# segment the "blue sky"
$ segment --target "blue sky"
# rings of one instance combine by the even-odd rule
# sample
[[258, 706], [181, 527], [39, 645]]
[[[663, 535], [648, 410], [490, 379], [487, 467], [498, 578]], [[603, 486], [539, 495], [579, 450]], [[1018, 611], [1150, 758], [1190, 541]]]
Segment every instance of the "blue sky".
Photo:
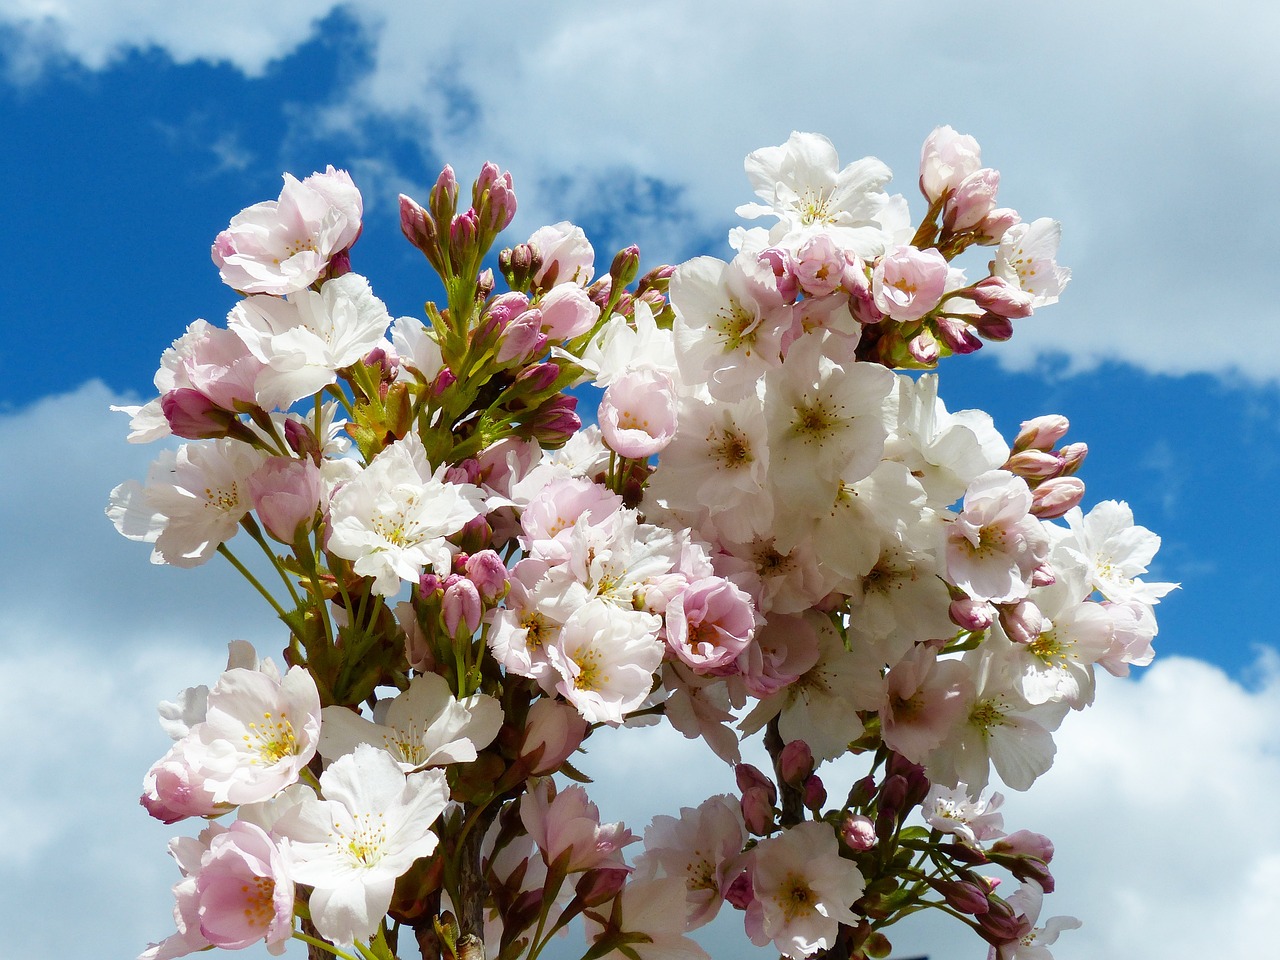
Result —
[[[1272, 55], [1280, 14], [1240, 0], [1215, 5], [1081, 2], [1066, 12], [1001, 2], [735, 4], [487, 4], [484, 12], [403, 2], [190, 3], [0, 0], [0, 184], [12, 238], [0, 260], [0, 434], [10, 455], [0, 467], [0, 546], [9, 587], [0, 610], [0, 742], [11, 773], [0, 806], [0, 886], [0, 923], [14, 937], [0, 955], [131, 956], [169, 930], [168, 829], [148, 823], [135, 801], [143, 771], [166, 745], [152, 714], [155, 700], [215, 676], [227, 641], [240, 635], [277, 650], [283, 637], [226, 569], [155, 570], [142, 547], [119, 539], [100, 513], [111, 486], [144, 473], [153, 451], [125, 445], [125, 421], [105, 406], [147, 395], [160, 352], [197, 316], [219, 323], [235, 301], [208, 260], [211, 239], [242, 206], [277, 196], [282, 170], [302, 176], [329, 163], [349, 169], [366, 196], [366, 226], [352, 259], [395, 315], [417, 315], [432, 290], [425, 262], [399, 237], [395, 193], [423, 196], [444, 161], [469, 178], [485, 158], [512, 169], [521, 203], [512, 242], [559, 218], [585, 225], [601, 258], [637, 239], [647, 265], [724, 252], [734, 206], [751, 199], [741, 157], [800, 128], [829, 135], [846, 161], [871, 153], [888, 162], [913, 207], [919, 142], [938, 123], [975, 135], [1002, 176], [1001, 202], [1064, 223], [1060, 260], [1075, 272], [1062, 302], [1021, 324], [1013, 341], [943, 365], [941, 393], [951, 409], [984, 407], [1008, 436], [1028, 416], [1062, 412], [1091, 451], [1083, 472], [1090, 503], [1117, 497], [1165, 540], [1151, 578], [1183, 584], [1161, 606], [1157, 662], [1142, 680], [1105, 685], [1096, 706], [1063, 733], [1060, 767], [1016, 805], [1026, 825], [1060, 839], [1061, 887], [1046, 909], [1082, 916], [1087, 926], [1060, 941], [1059, 958], [1242, 955], [1280, 934], [1244, 892], [1280, 880], [1280, 830], [1264, 817], [1264, 797], [1280, 789], [1279, 642], [1272, 611], [1280, 529], [1269, 499], [1280, 486], [1280, 360], [1272, 237], [1280, 203], [1274, 160], [1280, 123], [1280, 69]], [[620, 780], [685, 748], [650, 735], [591, 761]], [[902, 944], [946, 960], [985, 955], [926, 924]], [[625, 790], [600, 802], [637, 828], [668, 801]], [[1216, 867], [1214, 912], [1204, 908], [1187, 849]], [[1219, 917], [1206, 933], [1170, 934], [1191, 908]], [[1255, 820], [1246, 842], [1216, 832]]]

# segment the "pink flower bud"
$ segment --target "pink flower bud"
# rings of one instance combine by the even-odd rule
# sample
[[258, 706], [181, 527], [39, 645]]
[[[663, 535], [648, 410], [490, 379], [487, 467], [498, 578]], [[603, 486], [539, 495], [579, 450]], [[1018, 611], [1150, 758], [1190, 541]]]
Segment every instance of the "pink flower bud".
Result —
[[794, 303], [800, 292], [800, 284], [797, 277], [793, 258], [789, 252], [781, 248], [771, 247], [760, 252], [756, 257], [761, 264], [767, 265], [774, 275], [778, 294], [786, 303]]
[[825, 296], [838, 288], [842, 282], [844, 269], [844, 256], [841, 250], [827, 234], [818, 234], [808, 240], [799, 248], [794, 269], [797, 280], [806, 294], [813, 297]]
[[873, 822], [866, 815], [848, 813], [842, 822], [840, 834], [847, 846], [854, 851], [864, 851], [872, 848], [877, 841]]
[[284, 421], [284, 433], [286, 442], [292, 451], [299, 456], [319, 461], [321, 456], [321, 447], [313, 431], [304, 423], [298, 420], [288, 419]]
[[418, 587], [419, 595], [424, 598], [431, 598], [436, 596], [444, 590], [443, 580], [433, 572], [428, 571], [423, 573], [420, 577]]
[[432, 215], [438, 224], [452, 223], [456, 209], [456, 204], [458, 189], [456, 176], [451, 166], [446, 165], [439, 175], [436, 183], [430, 191], [428, 205]]
[[424, 208], [402, 193], [399, 197], [401, 229], [404, 235], [413, 245], [425, 254], [433, 265], [443, 266], [440, 252], [438, 236], [434, 224]]
[[308, 532], [321, 502], [323, 488], [319, 468], [314, 460], [279, 457], [270, 457], [248, 479], [248, 489], [258, 515], [269, 534], [281, 543], [292, 544]]
[[1015, 211], [1008, 208], [999, 208], [991, 211], [974, 232], [979, 236], [979, 243], [986, 245], [998, 244], [1011, 227], [1021, 222], [1021, 216]]
[[633, 869], [629, 867], [604, 866], [594, 868], [585, 872], [576, 884], [575, 897], [586, 907], [595, 907], [614, 899], [622, 891], [628, 877]]
[[893, 774], [886, 778], [880, 789], [879, 798], [879, 807], [881, 814], [895, 816], [902, 807], [907, 795], [908, 785], [907, 778], [900, 774]]
[[751, 833], [760, 836], [765, 836], [772, 832], [774, 821], [774, 805], [761, 789], [749, 789], [743, 793], [740, 803], [745, 825]]
[[1016, 913], [1004, 900], [990, 899], [987, 913], [976, 916], [980, 934], [991, 944], [996, 945], [1017, 941], [1030, 932], [1033, 924], [1025, 917]]
[[499, 364], [505, 366], [526, 362], [545, 351], [548, 338], [541, 332], [542, 316], [538, 310], [527, 310], [514, 318], [503, 328], [499, 336], [495, 361]]
[[1014, 330], [1012, 322], [1007, 318], [989, 312], [979, 316], [969, 318], [969, 323], [983, 339], [999, 342], [1004, 342], [1012, 337]]
[[1045, 587], [1053, 585], [1056, 581], [1057, 577], [1052, 567], [1047, 563], [1043, 563], [1038, 566], [1032, 571], [1031, 584], [1034, 587]]
[[963, 179], [980, 168], [980, 147], [972, 136], [959, 134], [949, 126], [941, 126], [931, 132], [924, 142], [921, 153], [919, 185], [923, 194], [931, 203], [941, 199], [947, 192], [956, 188]]
[[1070, 476], [1076, 473], [1087, 456], [1088, 450], [1087, 444], [1080, 442], [1065, 445], [1057, 452], [1062, 461], [1062, 476]]
[[724, 894], [725, 900], [737, 910], [746, 910], [755, 900], [752, 879], [750, 873], [744, 870], [729, 885]]
[[1030, 449], [1050, 451], [1054, 446], [1069, 430], [1069, 421], [1064, 415], [1050, 414], [1023, 421], [1018, 434], [1013, 443], [1013, 450], [1018, 451]]
[[740, 791], [745, 792], [751, 789], [759, 789], [765, 791], [771, 804], [776, 802], [777, 796], [775, 784], [757, 768], [750, 764], [742, 763], [734, 766], [735, 780]]
[[485, 231], [491, 235], [500, 232], [510, 224], [516, 212], [517, 204], [511, 176], [509, 172], [500, 172], [498, 167], [491, 162], [486, 162], [473, 186], [473, 206], [479, 213]]
[[1036, 487], [1032, 493], [1032, 505], [1030, 513], [1040, 519], [1054, 519], [1062, 516], [1082, 501], [1085, 491], [1085, 484], [1076, 477], [1058, 477], [1047, 480]]
[[976, 337], [965, 322], [949, 318], [938, 318], [935, 323], [938, 338], [956, 355], [965, 355], [976, 351], [982, 347], [982, 341]]
[[995, 610], [989, 602], [975, 600], [968, 597], [952, 600], [949, 609], [949, 614], [952, 622], [964, 629], [973, 632], [981, 632], [987, 630], [994, 623], [996, 616]]
[[1023, 600], [1016, 603], [999, 606], [999, 616], [1001, 625], [1009, 639], [1016, 643], [1029, 644], [1039, 637], [1043, 630], [1046, 621], [1038, 607], [1029, 600]]
[[471, 555], [465, 561], [466, 576], [474, 583], [481, 597], [486, 604], [492, 604], [506, 595], [508, 588], [508, 571], [500, 556], [493, 550], [487, 549]]
[[995, 841], [989, 852], [1018, 857], [1033, 857], [1047, 863], [1052, 861], [1055, 850], [1053, 843], [1048, 837], [1028, 830], [1019, 830]]
[[1001, 175], [992, 168], [982, 168], [966, 176], [947, 199], [944, 209], [944, 227], [950, 231], [964, 231], [981, 223], [995, 208], [995, 201]]
[[678, 404], [675, 387], [669, 377], [655, 370], [643, 369], [623, 375], [607, 387], [599, 407], [598, 423], [605, 443], [621, 456], [633, 459], [644, 459], [664, 449], [676, 435]]
[[232, 420], [239, 421], [233, 412], [222, 409], [200, 391], [189, 388], [176, 388], [161, 396], [161, 409], [172, 433], [176, 436], [187, 439], [214, 439], [228, 436]]
[[551, 388], [561, 373], [561, 369], [558, 364], [548, 362], [533, 364], [522, 368], [516, 376], [511, 392], [524, 396], [530, 394], [540, 394]]
[[504, 327], [514, 318], [523, 313], [529, 308], [530, 302], [527, 296], [520, 292], [512, 291], [499, 296], [486, 306], [484, 313], [486, 317], [491, 317], [497, 320], [499, 327]]
[[931, 332], [926, 330], [912, 338], [908, 343], [908, 351], [916, 362], [926, 366], [935, 365], [940, 356], [938, 342]]
[[479, 592], [469, 579], [459, 578], [445, 589], [442, 604], [442, 610], [445, 628], [450, 635], [457, 636], [460, 625], [465, 625], [467, 634], [472, 634], [478, 629], [483, 609]]
[[1042, 450], [1028, 449], [1014, 453], [1001, 468], [1027, 479], [1046, 479], [1057, 475], [1063, 467], [1063, 460], [1058, 456]]
[[582, 427], [581, 421], [575, 412], [577, 400], [576, 396], [558, 395], [540, 408], [536, 413], [525, 425], [523, 434], [539, 442], [545, 447], [552, 448], [562, 445]]
[[601, 311], [600, 307], [593, 303], [583, 288], [575, 284], [561, 284], [548, 291], [539, 301], [542, 319], [542, 330], [549, 338], [562, 341], [572, 339], [591, 330], [599, 319]]
[[785, 745], [778, 759], [779, 774], [784, 782], [792, 786], [799, 786], [814, 772], [814, 760], [811, 748], [804, 740], [793, 740]]
[[454, 217], [450, 224], [450, 254], [456, 267], [464, 264], [476, 245], [480, 227], [477, 213], [472, 207], [466, 211]]
[[442, 396], [444, 392], [454, 385], [457, 381], [456, 375], [446, 367], [440, 370], [431, 385], [431, 392], [432, 396], [437, 397]]
[[573, 706], [562, 701], [543, 698], [534, 702], [529, 711], [519, 757], [530, 757], [541, 750], [530, 774], [534, 776], [548, 775], [557, 770], [577, 749], [586, 735], [588, 728], [587, 723]]
[[609, 271], [609, 275], [616, 286], [624, 287], [631, 283], [637, 276], [640, 259], [640, 252], [639, 247], [633, 244], [620, 251], [615, 255]]
[[977, 283], [973, 290], [973, 300], [983, 310], [1008, 319], [1018, 319], [1030, 316], [1033, 312], [1033, 295], [999, 277], [990, 276]]
[[805, 779], [801, 785], [802, 793], [802, 802], [807, 809], [818, 811], [826, 804], [827, 798], [825, 787], [820, 779], [815, 773]]
[[949, 881], [941, 880], [932, 883], [933, 888], [942, 895], [948, 904], [960, 912], [975, 915], [981, 915], [987, 913], [989, 909], [988, 891], [973, 883], [962, 881]]

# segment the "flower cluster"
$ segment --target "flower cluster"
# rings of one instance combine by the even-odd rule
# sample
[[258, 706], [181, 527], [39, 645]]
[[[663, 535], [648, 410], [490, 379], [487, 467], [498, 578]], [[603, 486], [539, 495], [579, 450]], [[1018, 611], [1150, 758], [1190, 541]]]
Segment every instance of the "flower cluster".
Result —
[[[424, 957], [532, 959], [574, 918], [584, 918], [589, 959], [702, 957], [688, 934], [730, 904], [752, 942], [789, 956], [885, 957], [888, 926], [927, 905], [942, 908], [973, 928], [1000, 959], [1043, 955], [1071, 917], [1036, 926], [1043, 895], [1054, 888], [1049, 839], [1022, 829], [1006, 836], [990, 780], [1024, 791], [1052, 765], [1058, 725], [1093, 701], [1097, 667], [1118, 675], [1151, 661], [1155, 605], [1175, 585], [1142, 580], [1160, 542], [1115, 500], [1082, 511], [1084, 443], [1068, 442], [1065, 417], [1035, 416], [1007, 443], [983, 411], [948, 411], [931, 370], [945, 356], [972, 353], [1059, 297], [1070, 274], [1055, 262], [1059, 225], [996, 206], [998, 179], [972, 139], [943, 126], [925, 140], [918, 180], [928, 208], [917, 224], [878, 159], [841, 166], [829, 140], [804, 132], [746, 158], [757, 200], [737, 212], [773, 223], [731, 232], [732, 260], [704, 257], [640, 274], [637, 248], [622, 249], [598, 278], [594, 250], [578, 226], [559, 222], [496, 255], [504, 292], [486, 256], [517, 210], [511, 175], [485, 164], [463, 210], [456, 175], [446, 167], [423, 204], [400, 197], [401, 229], [442, 279], [447, 302], [427, 304], [427, 321], [392, 317], [351, 262], [363, 204], [347, 173], [329, 168], [240, 213], [212, 246], [223, 280], [242, 295], [222, 328], [197, 319], [162, 357], [155, 400], [130, 409], [133, 442], [177, 436], [146, 479], [117, 486], [107, 511], [122, 535], [152, 544], [152, 562], [194, 567], [221, 553], [251, 581], [289, 630], [283, 670], [237, 641], [222, 677], [160, 706], [173, 747], [147, 774], [142, 804], [159, 820], [210, 819], [199, 838], [173, 841], [177, 932], [142, 955], [162, 960], [205, 948], [305, 940], [313, 952], [389, 960], [413, 942]], [[733, 766], [739, 791], [654, 820], [640, 838], [621, 823], [602, 823], [570, 759], [595, 729], [656, 716]], [[866, 761], [862, 779], [829, 795], [819, 767], [850, 752]], [[243, 531], [280, 580], [269, 590], [228, 546]], [[760, 733], [773, 770], [743, 763], [741, 740]], [[992, 250], [984, 272], [973, 280], [956, 261], [974, 245]], [[581, 423], [576, 386], [597, 388], [594, 425]], [[1022, 884], [1005, 897], [996, 867]]]

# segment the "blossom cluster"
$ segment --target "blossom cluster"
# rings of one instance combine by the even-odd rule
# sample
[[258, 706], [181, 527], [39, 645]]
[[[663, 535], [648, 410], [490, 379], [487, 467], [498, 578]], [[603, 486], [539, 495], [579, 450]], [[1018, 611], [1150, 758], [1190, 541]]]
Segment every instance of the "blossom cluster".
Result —
[[[624, 248], [601, 276], [583, 230], [562, 221], [497, 254], [504, 292], [485, 257], [517, 212], [511, 176], [486, 163], [463, 210], [454, 171], [444, 169], [424, 204], [400, 197], [401, 230], [442, 279], [447, 303], [427, 305], [427, 321], [392, 317], [351, 261], [364, 207], [350, 176], [331, 167], [238, 214], [212, 245], [222, 279], [242, 296], [222, 328], [197, 319], [162, 357], [153, 401], [127, 410], [135, 443], [174, 437], [146, 479], [117, 486], [107, 511], [122, 535], [151, 544], [153, 562], [197, 567], [219, 552], [245, 574], [290, 631], [283, 669], [236, 641], [222, 677], [160, 706], [173, 746], [145, 777], [143, 806], [160, 820], [209, 819], [200, 837], [176, 839], [175, 933], [142, 954], [152, 960], [264, 941], [276, 953], [291, 936], [333, 956], [400, 957], [409, 930], [423, 957], [535, 958], [554, 934], [583, 917], [589, 957], [701, 957], [688, 934], [729, 906], [741, 912], [747, 938], [787, 956], [884, 957], [890, 925], [926, 905], [945, 909], [979, 933], [1000, 959], [1039, 957], [1073, 918], [1037, 923], [1042, 896], [1053, 889], [1051, 841], [1024, 829], [1006, 835], [990, 780], [1024, 791], [1052, 765], [1058, 725], [1093, 701], [1097, 668], [1119, 675], [1152, 659], [1156, 604], [1175, 585], [1142, 580], [1160, 542], [1117, 500], [1083, 511], [1085, 443], [1064, 442], [1070, 423], [1052, 413], [1027, 420], [1009, 444], [982, 410], [948, 411], [933, 369], [943, 357], [973, 353], [1060, 297], [1070, 273], [1056, 263], [1059, 224], [997, 206], [998, 172], [982, 166], [977, 142], [943, 126], [925, 140], [918, 181], [928, 208], [917, 224], [878, 159], [841, 165], [829, 140], [805, 132], [747, 157], [755, 200], [737, 213], [773, 223], [732, 231], [730, 260], [703, 257], [639, 274], [639, 250]], [[733, 767], [738, 791], [654, 820], [641, 836], [601, 819], [570, 759], [594, 730], [658, 716]], [[829, 795], [819, 767], [850, 752], [867, 761], [864, 778]], [[268, 590], [227, 545], [243, 531], [280, 579]], [[771, 771], [743, 762], [742, 741], [760, 733]], [[955, 262], [972, 246], [992, 251], [977, 280]], [[599, 391], [593, 425], [582, 425], [576, 386]], [[1007, 870], [1021, 885], [1006, 897], [990, 868]]]

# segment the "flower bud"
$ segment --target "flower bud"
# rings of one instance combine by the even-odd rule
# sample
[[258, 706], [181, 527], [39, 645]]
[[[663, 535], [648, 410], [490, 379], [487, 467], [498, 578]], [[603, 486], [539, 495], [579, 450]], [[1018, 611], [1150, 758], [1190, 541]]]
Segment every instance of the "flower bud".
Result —
[[995, 841], [990, 852], [1019, 857], [1033, 857], [1048, 863], [1052, 861], [1055, 850], [1053, 843], [1048, 837], [1028, 830], [1019, 830]]
[[952, 601], [949, 608], [949, 614], [952, 622], [964, 629], [975, 633], [985, 631], [994, 623], [996, 616], [995, 610], [989, 602], [975, 600], [968, 597], [963, 597]]
[[820, 811], [827, 801], [827, 793], [821, 779], [814, 773], [806, 778], [801, 785], [803, 805], [808, 809], [814, 811]]
[[982, 889], [976, 884], [965, 881], [951, 881], [939, 880], [931, 884], [934, 890], [941, 894], [948, 904], [960, 912], [973, 915], [986, 914], [990, 908], [987, 890]]
[[1031, 587], [1044, 587], [1051, 586], [1056, 582], [1057, 578], [1052, 566], [1047, 562], [1039, 565], [1032, 571], [1031, 582]]
[[977, 283], [972, 291], [972, 298], [977, 305], [985, 311], [1007, 319], [1020, 319], [1033, 314], [1033, 298], [1031, 294], [999, 277], [990, 276]]
[[615, 287], [624, 287], [631, 283], [637, 276], [640, 259], [640, 249], [634, 244], [618, 252], [615, 256], [610, 267], [609, 274]]
[[413, 245], [425, 254], [431, 263], [439, 269], [444, 267], [439, 246], [439, 240], [435, 226], [426, 210], [408, 196], [401, 194], [399, 198], [401, 228], [404, 235]]
[[565, 395], [557, 395], [537, 411], [522, 428], [521, 434], [536, 440], [545, 447], [552, 448], [560, 446], [581, 429], [581, 421], [576, 412], [577, 397]]
[[874, 825], [870, 819], [864, 815], [851, 813], [846, 815], [841, 825], [840, 833], [841, 837], [849, 848], [855, 851], [864, 851], [872, 848], [876, 842], [876, 837]]
[[318, 465], [311, 458], [299, 459], [271, 456], [248, 479], [248, 489], [258, 515], [268, 533], [281, 543], [292, 544], [308, 532], [321, 502], [323, 488]]
[[1062, 459], [1058, 456], [1046, 451], [1034, 449], [1016, 451], [1001, 468], [1029, 480], [1045, 479], [1058, 475], [1064, 465]]
[[974, 230], [980, 244], [987, 245], [994, 245], [1000, 243], [1004, 235], [1010, 227], [1021, 222], [1021, 217], [1017, 212], [1009, 208], [999, 208], [991, 211], [983, 221]]
[[450, 259], [456, 271], [464, 268], [475, 251], [479, 234], [479, 219], [475, 210], [470, 207], [467, 211], [454, 217], [450, 223]]
[[446, 632], [452, 636], [458, 636], [460, 625], [465, 625], [467, 634], [472, 634], [478, 629], [483, 611], [480, 595], [475, 585], [467, 578], [458, 578], [445, 588], [442, 604], [442, 612]]
[[1014, 452], [1030, 449], [1050, 452], [1054, 446], [1069, 430], [1069, 422], [1066, 417], [1058, 414], [1050, 414], [1023, 421], [1013, 444]]
[[443, 582], [434, 572], [428, 571], [420, 575], [418, 587], [419, 595], [424, 598], [432, 598], [443, 592], [444, 587]]
[[441, 172], [436, 183], [430, 191], [428, 205], [432, 215], [438, 224], [452, 223], [455, 215], [458, 187], [455, 174], [451, 166], [446, 165]]
[[796, 274], [794, 261], [790, 253], [782, 248], [770, 247], [757, 254], [758, 262], [768, 267], [774, 276], [778, 294], [788, 303], [794, 303], [800, 292], [800, 285]]
[[240, 422], [235, 412], [222, 409], [200, 391], [190, 388], [176, 388], [165, 393], [161, 398], [161, 409], [172, 433], [176, 436], [187, 439], [213, 439], [227, 437], [232, 428], [232, 421]]
[[793, 740], [785, 745], [779, 756], [778, 762], [779, 774], [784, 782], [792, 786], [799, 786], [814, 772], [814, 760], [812, 752], [808, 744], [802, 740]]
[[465, 562], [466, 575], [475, 585], [483, 601], [487, 604], [493, 604], [506, 595], [508, 588], [508, 570], [499, 555], [490, 548], [470, 555]]
[[492, 162], [486, 162], [473, 186], [473, 206], [478, 211], [483, 229], [490, 235], [495, 235], [507, 227], [515, 216], [517, 204], [510, 172], [500, 172], [498, 167]]
[[941, 126], [932, 131], [924, 142], [921, 153], [919, 184], [923, 195], [932, 203], [941, 199], [948, 191], [953, 190], [968, 176], [980, 169], [980, 147], [972, 136], [959, 134], [949, 126]]
[[1061, 476], [1070, 476], [1075, 474], [1083, 463], [1088, 453], [1087, 444], [1080, 442], [1065, 445], [1057, 452], [1063, 463]]
[[997, 945], [1016, 941], [1030, 932], [1032, 924], [1023, 916], [1014, 913], [1013, 908], [1002, 899], [990, 897], [987, 912], [977, 916], [979, 932], [990, 944]]
[[527, 310], [514, 318], [503, 328], [499, 337], [495, 361], [502, 366], [522, 364], [546, 351], [547, 338], [541, 331], [542, 316], [539, 310]]
[[493, 290], [495, 284], [493, 272], [491, 268], [486, 268], [477, 276], [476, 285], [476, 296], [478, 301], [482, 302], [489, 297]]
[[588, 332], [593, 328], [600, 316], [601, 308], [593, 302], [585, 290], [576, 284], [563, 284], [553, 288], [541, 297], [538, 304], [541, 314], [543, 332], [550, 338], [557, 340], [569, 340]]
[[1032, 505], [1030, 513], [1040, 519], [1054, 519], [1062, 516], [1082, 501], [1085, 491], [1085, 484], [1076, 477], [1055, 477], [1040, 484], [1032, 491]]
[[534, 276], [541, 266], [541, 257], [533, 247], [526, 243], [499, 252], [499, 267], [511, 288], [518, 291], [523, 291], [528, 289]]
[[575, 888], [575, 896], [586, 908], [595, 907], [614, 899], [622, 891], [628, 877], [632, 871], [632, 867], [602, 866], [587, 870], [578, 881]]
[[869, 775], [852, 784], [848, 800], [848, 807], [864, 807], [874, 797], [877, 787], [874, 777]]
[[751, 874], [744, 870], [729, 885], [724, 894], [725, 900], [737, 910], [746, 910], [755, 899]]
[[1024, 600], [1011, 604], [999, 606], [999, 617], [1002, 628], [1010, 640], [1016, 643], [1029, 644], [1041, 635], [1046, 621], [1038, 607], [1031, 600]]
[[955, 355], [965, 355], [975, 352], [983, 346], [982, 341], [972, 332], [964, 321], [941, 317], [935, 320], [934, 325], [938, 337]]
[[968, 318], [970, 324], [983, 339], [999, 342], [1004, 342], [1012, 337], [1014, 329], [1011, 321], [994, 313], [989, 312], [978, 316]]
[[892, 774], [886, 778], [880, 789], [879, 800], [879, 808], [882, 813], [891, 814], [895, 816], [902, 807], [905, 800], [908, 788], [908, 782], [906, 777], [900, 774]]
[[519, 755], [522, 759], [541, 751], [530, 774], [536, 776], [548, 775], [556, 771], [577, 749], [587, 734], [588, 724], [573, 706], [562, 701], [543, 698], [534, 702], [529, 711]]
[[777, 795], [775, 784], [757, 768], [751, 764], [741, 763], [734, 766], [735, 780], [740, 791], [745, 792], [751, 789], [759, 789], [765, 791], [771, 803], [776, 803]]
[[978, 225], [995, 209], [995, 201], [1000, 179], [999, 171], [989, 168], [982, 168], [966, 176], [956, 187], [947, 200], [944, 209], [943, 225], [949, 231], [957, 232], [967, 230]]

